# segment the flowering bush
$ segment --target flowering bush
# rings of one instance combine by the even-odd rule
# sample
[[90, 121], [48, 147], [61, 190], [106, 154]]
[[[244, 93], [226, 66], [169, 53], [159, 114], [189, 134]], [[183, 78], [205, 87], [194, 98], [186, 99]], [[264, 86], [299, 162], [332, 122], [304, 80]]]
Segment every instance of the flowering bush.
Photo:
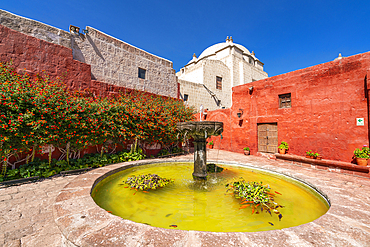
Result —
[[[173, 144], [177, 139], [176, 122], [192, 120], [194, 109], [186, 108], [180, 100], [153, 95], [142, 92], [132, 92], [121, 94], [114, 98], [94, 98], [87, 92], [71, 92], [60, 80], [50, 81], [47, 76], [38, 76], [33, 80], [26, 74], [18, 74], [7, 64], [0, 63], [0, 156], [4, 175], [8, 165], [15, 165], [9, 163], [9, 158], [25, 152], [32, 152], [32, 157], [27, 156], [27, 160], [33, 160], [34, 154], [40, 150], [42, 146], [50, 144], [59, 149], [63, 154], [60, 159], [66, 159], [69, 163], [69, 157], [79, 158], [79, 151], [89, 146], [97, 145], [102, 146], [102, 153], [108, 145], [113, 146], [134, 139], [149, 143], [156, 142], [160, 143], [164, 146]], [[51, 164], [51, 152], [49, 152], [49, 167]]]

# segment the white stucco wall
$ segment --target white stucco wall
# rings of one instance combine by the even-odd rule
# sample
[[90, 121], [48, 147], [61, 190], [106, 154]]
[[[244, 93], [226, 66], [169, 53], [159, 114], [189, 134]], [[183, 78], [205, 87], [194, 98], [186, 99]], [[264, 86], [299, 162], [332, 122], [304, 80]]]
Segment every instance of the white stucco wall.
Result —
[[[263, 71], [263, 64], [255, 57], [254, 52], [250, 53], [249, 50], [241, 45], [235, 44], [228, 39], [225, 43], [216, 44], [204, 50], [197, 60], [196, 56], [176, 74], [178, 76], [180, 85], [180, 93], [189, 95], [188, 105], [194, 105], [198, 110], [201, 103], [206, 108], [212, 110], [220, 108], [216, 104], [205, 97], [203, 90], [206, 91], [203, 86], [197, 87], [188, 82], [198, 83], [202, 83], [214, 93], [221, 102], [222, 106], [227, 108], [231, 107], [232, 101], [232, 87], [258, 80], [263, 79], [268, 77], [267, 73]], [[216, 89], [216, 76], [222, 77], [222, 90]]]
[[203, 67], [201, 63], [196, 63], [198, 64], [194, 64], [185, 68], [184, 67], [184, 72], [181, 71], [175, 74], [177, 75], [179, 79], [195, 83], [198, 83], [203, 84]]

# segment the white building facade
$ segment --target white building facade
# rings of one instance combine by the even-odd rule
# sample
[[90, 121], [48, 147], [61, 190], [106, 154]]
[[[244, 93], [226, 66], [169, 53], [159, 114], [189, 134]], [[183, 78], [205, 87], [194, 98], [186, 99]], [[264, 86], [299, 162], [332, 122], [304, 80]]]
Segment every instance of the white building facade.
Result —
[[231, 107], [232, 101], [232, 87], [244, 84], [263, 79], [268, 77], [267, 73], [263, 71], [263, 63], [255, 56], [254, 52], [250, 53], [248, 49], [241, 45], [234, 43], [232, 37], [227, 37], [226, 42], [219, 43], [211, 46], [204, 50], [198, 58], [194, 53], [193, 59], [178, 72], [176, 73], [180, 87], [180, 97], [190, 106], [194, 106], [197, 110], [202, 104], [205, 109], [212, 110]]

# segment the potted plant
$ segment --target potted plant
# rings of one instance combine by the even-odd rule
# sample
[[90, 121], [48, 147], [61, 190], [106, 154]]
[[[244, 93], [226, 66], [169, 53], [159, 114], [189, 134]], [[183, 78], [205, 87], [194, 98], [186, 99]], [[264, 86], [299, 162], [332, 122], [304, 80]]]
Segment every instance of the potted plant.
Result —
[[306, 158], [310, 158], [314, 159], [316, 157], [315, 153], [311, 150], [307, 151], [306, 152]]
[[214, 146], [214, 144], [213, 140], [209, 142], [209, 146], [212, 150]]
[[249, 147], [245, 147], [243, 148], [244, 152], [245, 155], [249, 155], [250, 153], [250, 148]]
[[318, 159], [319, 155], [319, 153], [315, 152], [317, 153], [313, 153], [313, 157], [314, 159]]
[[289, 148], [289, 144], [288, 146], [287, 142], [282, 141], [280, 145], [278, 147], [279, 154], [285, 154]]
[[356, 148], [354, 152], [354, 155], [356, 159], [356, 163], [361, 166], [367, 166], [367, 159], [369, 159], [369, 148], [364, 146], [362, 149]]

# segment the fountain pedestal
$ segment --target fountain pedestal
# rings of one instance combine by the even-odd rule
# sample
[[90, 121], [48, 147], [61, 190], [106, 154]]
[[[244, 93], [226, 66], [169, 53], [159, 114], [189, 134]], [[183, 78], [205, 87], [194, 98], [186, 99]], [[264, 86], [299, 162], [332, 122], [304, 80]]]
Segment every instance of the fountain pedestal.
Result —
[[223, 131], [223, 122], [205, 121], [201, 122], [185, 122], [177, 123], [177, 128], [183, 136], [187, 137], [188, 136], [194, 138], [194, 168], [193, 177], [197, 179], [206, 179], [207, 175], [207, 170], [206, 143], [206, 139], [211, 136], [215, 136], [220, 135]]
[[206, 179], [207, 175], [207, 164], [206, 145], [206, 141], [205, 139], [201, 139], [199, 140], [194, 140], [194, 168], [193, 177], [198, 178]]

